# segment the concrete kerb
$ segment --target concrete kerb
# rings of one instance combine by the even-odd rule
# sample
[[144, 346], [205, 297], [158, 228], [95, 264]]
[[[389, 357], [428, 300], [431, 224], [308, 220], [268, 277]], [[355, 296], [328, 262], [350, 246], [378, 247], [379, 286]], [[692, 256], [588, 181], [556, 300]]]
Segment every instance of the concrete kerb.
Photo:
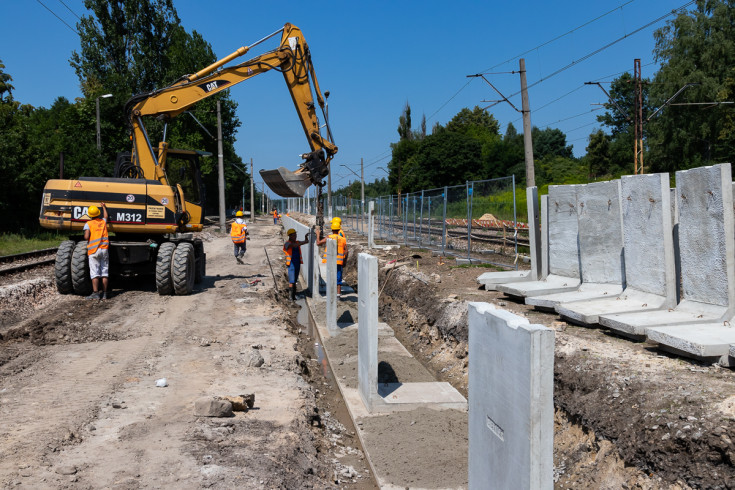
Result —
[[[495, 290], [498, 284], [506, 284], [527, 281], [535, 281], [545, 279], [546, 275], [542, 266], [543, 261], [542, 256], [548, 253], [543, 247], [546, 242], [541, 238], [540, 227], [546, 230], [549, 225], [544, 221], [539, 219], [538, 200], [538, 189], [534, 186], [526, 189], [527, 197], [527, 206], [529, 229], [529, 237], [531, 266], [530, 270], [522, 271], [510, 271], [488, 272], [482, 274], [477, 278], [478, 283], [484, 285], [486, 290]], [[460, 265], [460, 259], [457, 259], [457, 264]]]
[[337, 324], [337, 241], [328, 237], [326, 247], [327, 262], [326, 281], [326, 320], [327, 328], [331, 336], [336, 336], [339, 332], [339, 328]]
[[499, 488], [530, 489], [553, 489], [553, 435], [554, 418], [553, 393], [554, 331], [541, 325], [530, 325], [528, 320], [485, 303], [470, 303], [468, 312], [469, 334], [469, 479], [469, 489]]
[[625, 176], [621, 178], [621, 199], [623, 223], [624, 256], [626, 287], [622, 294], [613, 297], [570, 303], [564, 302], [556, 306], [556, 311], [564, 318], [583, 325], [596, 325], [600, 315], [605, 315], [672, 308], [676, 305], [676, 289], [675, 266], [669, 183], [668, 173]]
[[548, 276], [541, 280], [507, 284], [498, 284], [495, 289], [511, 296], [519, 297], [536, 296], [576, 290], [581, 283], [579, 257], [577, 206], [577, 191], [583, 186], [573, 185], [549, 186], [548, 203], [548, 245], [547, 249], [548, 257]]
[[600, 316], [599, 322], [621, 334], [639, 339], [648, 336], [652, 341], [666, 343], [670, 338], [668, 334], [659, 336], [657, 332], [662, 328], [678, 325], [695, 325], [719, 323], [731, 320], [735, 298], [735, 227], [733, 214], [732, 183], [730, 163], [676, 172], [676, 193], [678, 216], [678, 248], [680, 252], [682, 300], [675, 308], [653, 312], [626, 313]]

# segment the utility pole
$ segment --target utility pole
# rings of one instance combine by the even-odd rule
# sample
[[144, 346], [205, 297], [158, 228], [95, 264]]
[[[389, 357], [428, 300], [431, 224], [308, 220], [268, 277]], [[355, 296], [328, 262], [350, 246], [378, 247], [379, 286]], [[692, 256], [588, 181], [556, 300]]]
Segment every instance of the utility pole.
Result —
[[332, 210], [332, 205], [331, 190], [332, 186], [331, 185], [331, 176], [332, 172], [331, 171], [328, 173], [327, 198], [328, 216], [331, 220], [333, 211]]
[[525, 59], [521, 58], [519, 61], [521, 86], [522, 106], [524, 144], [526, 174], [526, 187], [535, 187], [535, 175], [532, 136], [532, 128], [530, 114], [530, 108], [527, 87]]
[[255, 211], [254, 196], [253, 165], [253, 160], [251, 156], [250, 163], [250, 171], [251, 169], [250, 178], [251, 182], [250, 183], [250, 211], [251, 221], [254, 222], [255, 220], [255, 214], [254, 216]]
[[635, 140], [634, 153], [634, 174], [644, 174], [643, 163], [643, 128], [642, 105], [642, 90], [641, 67], [641, 59], [634, 59], [634, 81], [635, 85], [634, 108], [634, 136]]
[[219, 216], [220, 232], [226, 233], [225, 212], [224, 178], [223, 151], [222, 131], [221, 116], [221, 105], [219, 99], [217, 102], [217, 119], [218, 141], [218, 177], [219, 199]]

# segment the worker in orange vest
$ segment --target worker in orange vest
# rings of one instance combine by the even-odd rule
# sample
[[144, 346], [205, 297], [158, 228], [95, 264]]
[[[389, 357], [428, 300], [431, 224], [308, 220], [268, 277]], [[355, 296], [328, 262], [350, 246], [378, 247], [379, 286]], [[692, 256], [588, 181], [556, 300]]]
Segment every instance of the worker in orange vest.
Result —
[[272, 211], [274, 221], [274, 225], [278, 223], [279, 214], [275, 206]]
[[243, 215], [243, 211], [236, 211], [236, 218], [232, 225], [230, 234], [234, 245], [234, 252], [236, 260], [239, 264], [243, 264], [242, 258], [246, 251], [246, 241], [248, 237], [247, 223], [242, 219]]
[[[103, 213], [102, 217], [100, 217], [100, 209], [96, 206], [89, 206], [87, 213], [91, 219], [84, 224], [84, 238], [87, 242], [87, 252], [89, 264], [90, 276], [92, 282], [93, 292], [85, 299], [98, 300], [106, 300], [108, 291], [109, 259], [109, 242], [107, 225], [108, 217], [108, 212], [104, 203], [100, 203]], [[100, 291], [100, 281], [102, 284], [102, 291]]]
[[[322, 238], [319, 230], [317, 230], [316, 243], [319, 246], [327, 244], [327, 239], [334, 239], [337, 243], [337, 294], [341, 295], [343, 265], [347, 260], [349, 254], [347, 248], [346, 238], [345, 238], [339, 234], [340, 228], [340, 220], [338, 221], [332, 220], [331, 225], [332, 232], [328, 237]], [[326, 246], [323, 254], [322, 263], [326, 263], [327, 259]]]
[[283, 250], [286, 256], [286, 264], [288, 272], [288, 277], [291, 301], [295, 300], [296, 294], [296, 284], [298, 280], [301, 265], [303, 261], [300, 245], [308, 244], [308, 234], [303, 241], [297, 241], [297, 233], [295, 229], [291, 228], [287, 232], [288, 239], [283, 246]]

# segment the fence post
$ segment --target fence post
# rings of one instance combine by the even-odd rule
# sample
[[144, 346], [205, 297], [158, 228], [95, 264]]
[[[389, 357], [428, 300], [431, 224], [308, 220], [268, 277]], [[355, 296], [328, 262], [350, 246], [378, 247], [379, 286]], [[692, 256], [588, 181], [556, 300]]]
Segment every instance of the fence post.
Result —
[[419, 233], [419, 246], [423, 245], [422, 244], [423, 222], [423, 210], [424, 194], [424, 190], [422, 190], [421, 193], [421, 201], [420, 212]]
[[446, 235], [447, 231], [446, 224], [447, 195], [448, 189], [446, 185], [442, 194], [443, 200], [443, 207], [442, 230], [442, 256], [446, 255], [445, 249], [446, 247]]
[[416, 196], [414, 196], [412, 200], [413, 200], [413, 238], [415, 243], [417, 241], [416, 232], [416, 211], [415, 207], [416, 203]]
[[[518, 229], [516, 209], [516, 195], [515, 176], [513, 173], [512, 177], [513, 197], [513, 204], [514, 228], [515, 256], [515, 270], [518, 270]], [[529, 245], [530, 243], [530, 234], [529, 236]]]
[[470, 243], [471, 227], [472, 223], [471, 216], [472, 190], [470, 187], [470, 182], [466, 180], [467, 205], [467, 258], [470, 259]]

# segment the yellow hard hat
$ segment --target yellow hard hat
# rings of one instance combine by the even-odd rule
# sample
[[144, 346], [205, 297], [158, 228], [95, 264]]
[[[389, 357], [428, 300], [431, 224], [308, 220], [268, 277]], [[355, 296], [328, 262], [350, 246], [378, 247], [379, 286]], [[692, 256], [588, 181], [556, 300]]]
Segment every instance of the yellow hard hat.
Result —
[[89, 213], [87, 213], [89, 217], [94, 218], [100, 215], [100, 211], [98, 207], [93, 205], [88, 207], [88, 212]]
[[287, 230], [287, 235], [296, 234], [296, 230], [292, 228], [291, 228]]
[[341, 218], [339, 217], [334, 217], [332, 220], [332, 224], [335, 225], [341, 226]]
[[243, 212], [241, 211], [237, 211], [236, 213], [236, 217], [240, 217], [243, 216]]

